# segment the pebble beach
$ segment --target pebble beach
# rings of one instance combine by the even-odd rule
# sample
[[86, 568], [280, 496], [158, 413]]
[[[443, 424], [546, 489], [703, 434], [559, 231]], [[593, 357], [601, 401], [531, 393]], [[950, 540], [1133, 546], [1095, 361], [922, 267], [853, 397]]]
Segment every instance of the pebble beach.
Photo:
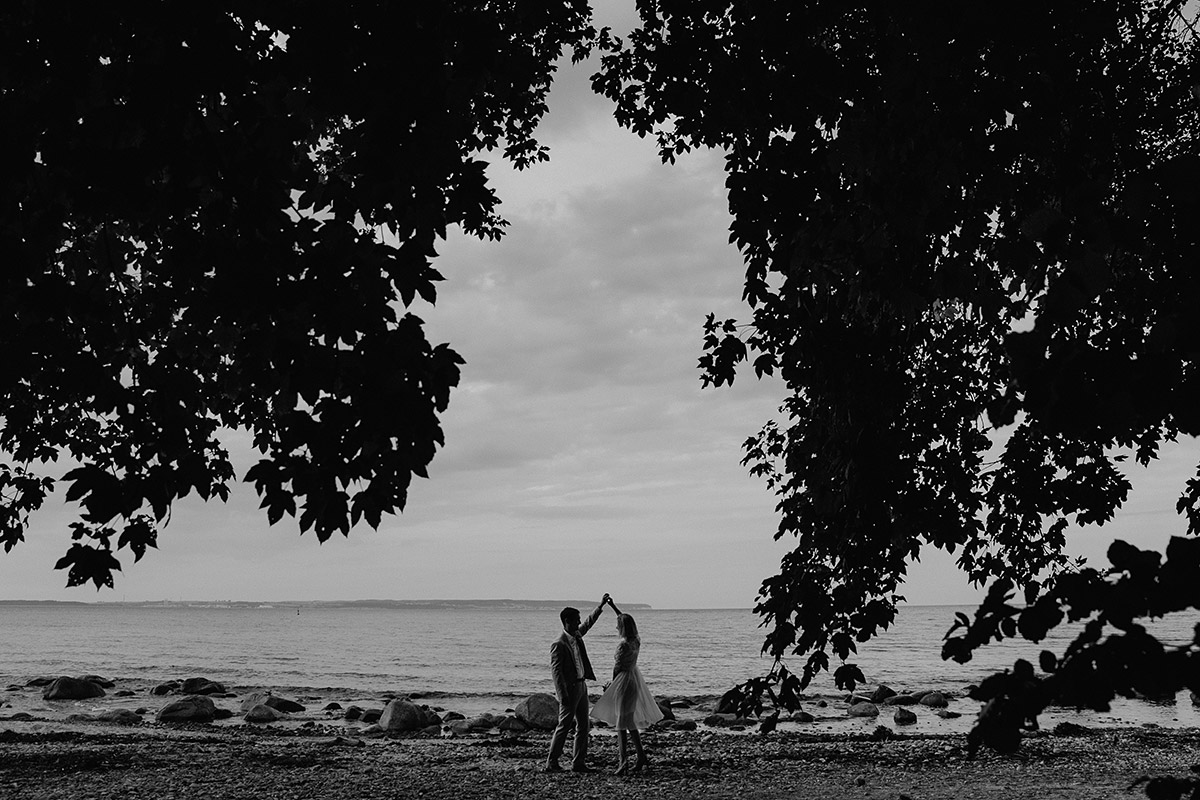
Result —
[[[679, 699], [675, 721], [644, 733], [652, 765], [642, 774], [616, 777], [616, 738], [610, 730], [595, 728], [589, 755], [594, 774], [542, 773], [550, 732], [499, 725], [466, 728], [456, 712], [432, 704], [427, 707], [449, 723], [409, 732], [383, 731], [367, 720], [346, 718], [348, 704], [317, 695], [294, 696], [306, 709], [266, 724], [248, 723], [238, 705], [261, 687], [231, 687], [213, 701], [227, 712], [220, 721], [182, 724], [157, 721], [155, 710], [179, 697], [153, 695], [154, 687], [135, 685], [86, 700], [46, 701], [39, 686], [10, 685], [0, 698], [0, 798], [16, 800], [136, 800], [334, 798], [527, 798], [531, 797], [680, 798], [887, 798], [891, 800], [938, 798], [1104, 798], [1145, 796], [1142, 776], [1187, 778], [1200, 758], [1200, 728], [1149, 724], [1096, 726], [1062, 724], [1027, 733], [1019, 752], [1008, 756], [983, 751], [969, 759], [966, 742], [967, 715], [947, 720], [932, 716], [933, 709], [916, 706], [926, 730], [892, 724], [891, 709], [881, 705], [878, 718], [851, 719], [848, 701], [809, 705], [825, 725], [787, 721], [764, 733], [755, 720], [717, 719], [710, 704]], [[123, 724], [100, 721], [106, 710], [132, 710]], [[953, 705], [966, 709], [969, 699], [955, 698]], [[511, 708], [491, 718], [512, 719]]]

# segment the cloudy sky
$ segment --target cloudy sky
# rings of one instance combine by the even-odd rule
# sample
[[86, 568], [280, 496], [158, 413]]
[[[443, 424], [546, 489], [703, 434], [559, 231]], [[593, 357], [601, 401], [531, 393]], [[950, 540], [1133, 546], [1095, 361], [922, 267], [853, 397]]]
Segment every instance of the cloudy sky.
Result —
[[[447, 598], [598, 599], [602, 593], [663, 608], [750, 607], [763, 578], [776, 572], [788, 542], [774, 542], [774, 498], [740, 464], [741, 442], [773, 415], [783, 392], [778, 383], [745, 375], [731, 388], [701, 390], [697, 368], [704, 315], [746, 317], [740, 298], [743, 267], [730, 244], [720, 153], [697, 153], [670, 167], [660, 165], [654, 146], [616, 127], [607, 102], [591, 95], [587, 78], [596, 67], [564, 63], [541, 134], [553, 160], [520, 174], [498, 165], [490, 172], [512, 227], [499, 244], [454, 237], [444, 245], [438, 267], [446, 277], [436, 307], [417, 307], [433, 342], [449, 341], [466, 359], [464, 378], [444, 419], [448, 445], [433, 462], [430, 481], [417, 480], [403, 515], [387, 519], [377, 532], [363, 526], [320, 545], [288, 519], [270, 528], [249, 485], [238, 484], [228, 505], [181, 502], [155, 550], [137, 564], [124, 552], [115, 590], [64, 589], [66, 575], [52, 566], [68, 545], [72, 510], [60, 504], [39, 514], [25, 544], [0, 559], [0, 599], [131, 600]], [[1073, 536], [1071, 551], [1099, 559], [1115, 535], [1145, 546], [1160, 546], [1183, 527], [1172, 512], [1175, 498], [1200, 457], [1193, 442], [1168, 450], [1160, 465], [1133, 473], [1138, 490], [1113, 525]], [[932, 553], [913, 569], [904, 593], [912, 603], [963, 603], [976, 598], [948, 557]], [[624, 32], [633, 20], [625, 3], [599, 3], [599, 22]], [[252, 462], [245, 437], [228, 438], [241, 474]]]

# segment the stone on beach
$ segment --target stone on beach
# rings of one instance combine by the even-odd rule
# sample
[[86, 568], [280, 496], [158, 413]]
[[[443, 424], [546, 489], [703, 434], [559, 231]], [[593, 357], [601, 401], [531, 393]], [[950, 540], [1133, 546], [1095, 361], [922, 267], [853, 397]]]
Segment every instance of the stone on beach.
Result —
[[242, 699], [240, 706], [241, 712], [247, 712], [259, 705], [265, 705], [283, 713], [297, 713], [305, 711], [306, 707], [298, 702], [275, 696], [269, 691], [253, 693]]
[[245, 712], [244, 721], [251, 723], [268, 723], [277, 721], [285, 717], [284, 713], [265, 703], [258, 703]]
[[409, 732], [419, 730], [434, 725], [440, 725], [441, 721], [434, 712], [420, 706], [407, 699], [402, 698], [389, 701], [385, 707], [379, 719], [379, 724], [382, 729], [388, 732]]
[[884, 702], [889, 698], [897, 695], [897, 692], [885, 684], [881, 684], [870, 696], [869, 701], [878, 704]]
[[63, 676], [54, 680], [43, 690], [43, 700], [72, 700], [87, 699], [105, 696], [105, 691], [99, 685], [88, 680]]
[[893, 718], [896, 725], [911, 725], [917, 722], [917, 715], [912, 711], [903, 707], [896, 707]]
[[97, 715], [96, 719], [101, 722], [106, 722], [124, 725], [134, 725], [141, 724], [142, 718], [135, 712], [129, 709], [120, 708], [116, 709], [107, 710]]
[[853, 717], [873, 717], [878, 716], [879, 712], [878, 707], [873, 703], [864, 701], [855, 703], [848, 708], [848, 714]]
[[197, 722], [201, 723], [210, 722], [215, 718], [216, 708], [212, 700], [205, 696], [188, 696], [171, 702], [161, 708], [156, 715], [157, 722], [177, 723]]
[[535, 693], [518, 703], [514, 710], [515, 716], [531, 728], [542, 730], [553, 730], [557, 724], [559, 705], [554, 697], [545, 693]]
[[943, 708], [948, 706], [948, 702], [946, 698], [941, 692], [932, 691], [923, 695], [919, 701], [921, 705], [934, 708]]
[[195, 695], [226, 694], [226, 689], [222, 684], [210, 680], [204, 677], [195, 677], [184, 680], [180, 689], [184, 694]]

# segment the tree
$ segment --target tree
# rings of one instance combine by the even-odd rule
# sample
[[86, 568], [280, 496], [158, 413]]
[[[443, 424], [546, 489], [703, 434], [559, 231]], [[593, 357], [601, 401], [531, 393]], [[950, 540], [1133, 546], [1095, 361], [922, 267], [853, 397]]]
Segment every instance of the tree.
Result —
[[[761, 711], [764, 694], [786, 707], [835, 654], [837, 685], [852, 688], [863, 676], [849, 660], [857, 646], [894, 622], [907, 565], [929, 546], [953, 553], [973, 583], [995, 583], [977, 618], [947, 642], [946, 654], [965, 661], [974, 647], [996, 636], [1043, 635], [1073, 602], [1071, 617], [1127, 627], [1137, 615], [1194, 606], [1200, 598], [1177, 591], [1167, 603], [1145, 584], [1153, 558], [1119, 547], [1109, 575], [1071, 565], [1062, 553], [1068, 524], [1103, 524], [1121, 506], [1130, 488], [1119, 463], [1128, 456], [1148, 464], [1164, 441], [1200, 433], [1200, 270], [1200, 194], [1200, 78], [1195, 31], [1179, 0], [1107, 0], [1014, 4], [804, 2], [755, 4], [713, 0], [639, 0], [640, 27], [623, 40], [601, 31], [606, 55], [593, 87], [615, 101], [617, 120], [642, 136], [656, 136], [665, 162], [698, 146], [725, 149], [732, 240], [744, 254], [749, 325], [708, 317], [700, 366], [705, 384], [732, 384], [740, 364], [783, 377], [783, 424], [770, 423], [745, 443], [746, 463], [778, 495], [779, 537], [795, 537], [796, 545], [758, 595], [774, 669], [731, 691], [744, 710]], [[1024, 712], [1065, 689], [1068, 679], [1012, 688], [1026, 666], [982, 688], [1003, 731], [1015, 733]], [[1042, 666], [1073, 680], [1100, 638], [1091, 627], [1063, 661], [1045, 657]], [[1096, 680], [1077, 685], [1073, 701], [1096, 703], [1139, 684]], [[1167, 551], [1174, 581], [1198, 577], [1191, 539]], [[1200, 477], [1181, 488], [1188, 535], [1200, 534]], [[799, 675], [782, 663], [788, 653], [808, 656]], [[1020, 613], [1007, 603], [1019, 586], [1029, 607]], [[1114, 656], [1094, 670], [1120, 671]], [[1006, 732], [986, 738], [1004, 748]]]
[[140, 559], [182, 496], [226, 497], [233, 469], [217, 434], [225, 428], [249, 431], [262, 458], [248, 471], [271, 523], [291, 514], [320, 540], [403, 508], [412, 476], [423, 476], [443, 437], [439, 422], [463, 361], [447, 344], [430, 344], [412, 304], [436, 299], [436, 242], [454, 224], [477, 236], [497, 238], [504, 228], [481, 154], [498, 149], [519, 168], [548, 157], [534, 137], [557, 60], [566, 47], [581, 53], [591, 27], [586, 1], [353, 4], [335, 9], [317, 2], [168, 4], [143, 0], [114, 9], [90, 4], [17, 0], [0, 10], [0, 163], [5, 179], [0, 187], [0, 351], [0, 510], [0, 541], [11, 551], [55, 483], [40, 465], [68, 458], [66, 499], [81, 505], [69, 550], [57, 566], [69, 570], [68, 585], [112, 586], [120, 547]]

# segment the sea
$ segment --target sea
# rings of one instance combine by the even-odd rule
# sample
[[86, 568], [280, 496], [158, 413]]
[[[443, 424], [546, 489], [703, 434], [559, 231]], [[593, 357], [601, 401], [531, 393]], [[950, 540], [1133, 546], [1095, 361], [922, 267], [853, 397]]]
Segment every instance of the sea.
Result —
[[[113, 697], [67, 704], [47, 702], [25, 685], [35, 677], [102, 675], [134, 693], [120, 702], [130, 706], [150, 703], [149, 690], [163, 682], [201, 676], [223, 684], [235, 695], [265, 689], [319, 706], [328, 702], [379, 706], [389, 696], [405, 695], [436, 708], [465, 714], [504, 713], [532, 693], [554, 693], [548, 666], [549, 645], [562, 630], [555, 607], [511, 608], [480, 606], [384, 608], [286, 604], [4, 604], [0, 609], [0, 722], [20, 710], [45, 720], [112, 707]], [[771, 669], [771, 657], [760, 655], [765, 632], [760, 618], [748, 609], [632, 609], [643, 639], [639, 666], [655, 695], [687, 700], [679, 715], [704, 717], [728, 688]], [[1070, 630], [1057, 631], [1040, 644], [1011, 640], [983, 647], [967, 665], [941, 660], [941, 642], [957, 612], [972, 613], [972, 607], [903, 606], [894, 627], [861, 646], [851, 661], [861, 668], [869, 689], [882, 683], [902, 692], [933, 689], [952, 694], [953, 720], [922, 712], [913, 732], [966, 732], [980, 705], [964, 695], [967, 687], [1023, 658], [1035, 663], [1042, 648], [1061, 653], [1073, 636]], [[1055, 709], [1043, 716], [1043, 725], [1066, 721], [1093, 727], [1122, 726], [1200, 727], [1200, 713], [1186, 693], [1168, 702], [1118, 699], [1109, 713]], [[825, 674], [810, 685], [804, 707], [817, 717], [806, 729], [835, 732], [892, 722], [889, 712], [865, 722], [845, 715], [845, 696]], [[592, 689], [600, 692], [618, 641], [613, 613], [607, 610], [585, 638], [600, 681]], [[1192, 640], [1195, 615], [1173, 615], [1150, 626], [1165, 643], [1184, 644]], [[796, 656], [790, 666], [799, 671], [803, 662]]]

